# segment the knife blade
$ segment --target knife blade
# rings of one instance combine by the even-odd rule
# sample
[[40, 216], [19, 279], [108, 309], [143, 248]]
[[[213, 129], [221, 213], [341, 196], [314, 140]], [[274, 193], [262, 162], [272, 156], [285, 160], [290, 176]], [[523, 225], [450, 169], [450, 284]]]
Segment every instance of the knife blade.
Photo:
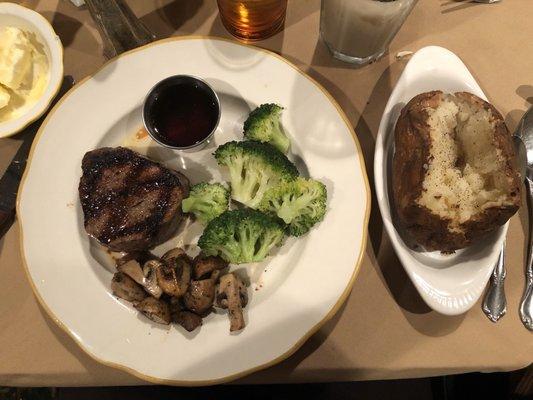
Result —
[[35, 136], [45, 118], [49, 111], [57, 102], [73, 85], [74, 81], [70, 75], [63, 78], [62, 86], [54, 99], [48, 110], [45, 114], [22, 131], [18, 136], [22, 143], [10, 164], [3, 175], [0, 179], [0, 238], [6, 233], [14, 221], [18, 188], [25, 169], [28, 156]]

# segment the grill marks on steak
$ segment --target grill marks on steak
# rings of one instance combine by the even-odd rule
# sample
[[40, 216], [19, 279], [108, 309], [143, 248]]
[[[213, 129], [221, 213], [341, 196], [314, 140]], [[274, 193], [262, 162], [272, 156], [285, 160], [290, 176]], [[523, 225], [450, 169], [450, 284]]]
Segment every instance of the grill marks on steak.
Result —
[[85, 153], [82, 163], [82, 175], [79, 186], [79, 193], [84, 215], [84, 223], [87, 233], [112, 250], [123, 251], [146, 250], [169, 239], [177, 228], [182, 218], [181, 205], [182, 199], [188, 196], [189, 184], [188, 180], [183, 174], [169, 169], [126, 148], [102, 148]]

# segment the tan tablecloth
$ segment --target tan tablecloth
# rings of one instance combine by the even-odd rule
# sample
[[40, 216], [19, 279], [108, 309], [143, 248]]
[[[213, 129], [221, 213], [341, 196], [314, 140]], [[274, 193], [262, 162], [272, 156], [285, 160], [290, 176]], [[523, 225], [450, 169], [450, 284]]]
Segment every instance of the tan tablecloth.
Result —
[[[293, 382], [359, 380], [415, 377], [476, 371], [497, 371], [518, 369], [533, 362], [533, 336], [520, 323], [517, 310], [524, 283], [524, 232], [527, 220], [525, 211], [512, 219], [509, 234], [507, 264], [508, 315], [496, 325], [489, 322], [477, 305], [464, 316], [446, 317], [429, 310], [420, 298], [398, 261], [383, 230], [377, 205], [374, 197], [370, 228], [370, 238], [361, 270], [350, 297], [337, 316], [307, 342], [294, 356], [276, 366], [243, 379], [242, 382]], [[371, 180], [374, 142], [381, 115], [392, 88], [406, 62], [396, 61], [395, 54], [401, 50], [416, 50], [427, 45], [440, 45], [451, 49], [463, 59], [489, 97], [506, 118], [510, 129], [514, 129], [522, 113], [533, 101], [533, 25], [530, 20], [533, 10], [533, 0], [504, 0], [494, 6], [444, 0], [421, 0], [394, 41], [389, 54], [375, 64], [358, 69], [332, 59], [318, 38], [319, 0], [290, 0], [285, 32], [257, 45], [277, 51], [315, 78], [329, 90], [346, 112], [354, 126], [364, 150], [368, 173]], [[139, 380], [125, 373], [99, 364], [86, 355], [38, 306], [22, 270], [18, 244], [18, 226], [14, 225], [0, 243], [0, 385], [113, 385], [140, 384]], [[86, 10], [77, 9], [65, 0], [24, 0], [23, 4], [36, 8], [53, 23], [66, 48], [65, 61], [66, 72], [78, 80], [95, 71], [103, 61], [101, 40]], [[218, 17], [214, 0], [130, 0], [133, 9], [146, 25], [162, 37], [171, 35], [206, 34], [228, 37]], [[0, 173], [5, 168], [18, 146], [17, 137], [0, 141]]]

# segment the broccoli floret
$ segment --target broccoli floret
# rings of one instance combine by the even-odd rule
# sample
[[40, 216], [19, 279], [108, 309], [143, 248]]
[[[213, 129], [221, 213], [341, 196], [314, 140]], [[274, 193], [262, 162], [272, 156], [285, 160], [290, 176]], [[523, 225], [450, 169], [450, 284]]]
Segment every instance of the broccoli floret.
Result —
[[251, 112], [244, 124], [244, 138], [261, 142], [267, 142], [273, 145], [279, 150], [284, 153], [287, 153], [290, 145], [290, 141], [283, 131], [280, 122], [281, 113], [284, 108], [276, 104], [262, 104]]
[[281, 182], [294, 180], [299, 174], [295, 166], [289, 161], [287, 157], [272, 146], [266, 143], [251, 141], [236, 142], [232, 141], [219, 146], [214, 154], [218, 164], [229, 168], [231, 187], [231, 197], [235, 200], [252, 208], [257, 208], [266, 190], [275, 186]]
[[290, 182], [283, 182], [279, 185], [268, 190], [265, 194], [260, 204], [259, 209], [264, 212], [276, 215], [284, 221], [288, 226], [288, 233], [293, 236], [300, 236], [308, 232], [312, 226], [323, 219], [326, 211], [327, 191], [325, 185], [320, 182], [310, 179], [299, 178]]
[[228, 262], [237, 264], [261, 261], [266, 258], [273, 247], [281, 245], [284, 235], [284, 226], [281, 220], [258, 211], [247, 208], [225, 212], [208, 224], [198, 242], [198, 246], [202, 249], [203, 254], [210, 256], [219, 256]]
[[200, 183], [191, 187], [189, 197], [182, 201], [182, 210], [187, 213], [193, 213], [199, 221], [205, 224], [221, 214], [228, 209], [229, 203], [229, 191], [226, 187], [219, 183], [210, 184], [208, 183]]

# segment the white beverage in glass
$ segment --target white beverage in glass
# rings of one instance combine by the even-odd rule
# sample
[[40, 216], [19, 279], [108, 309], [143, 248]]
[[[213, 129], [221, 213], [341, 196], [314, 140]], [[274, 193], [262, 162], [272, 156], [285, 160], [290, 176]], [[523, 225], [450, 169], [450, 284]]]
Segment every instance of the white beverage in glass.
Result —
[[320, 30], [322, 38], [336, 59], [358, 64], [367, 64], [381, 57], [418, 0], [322, 0]]

